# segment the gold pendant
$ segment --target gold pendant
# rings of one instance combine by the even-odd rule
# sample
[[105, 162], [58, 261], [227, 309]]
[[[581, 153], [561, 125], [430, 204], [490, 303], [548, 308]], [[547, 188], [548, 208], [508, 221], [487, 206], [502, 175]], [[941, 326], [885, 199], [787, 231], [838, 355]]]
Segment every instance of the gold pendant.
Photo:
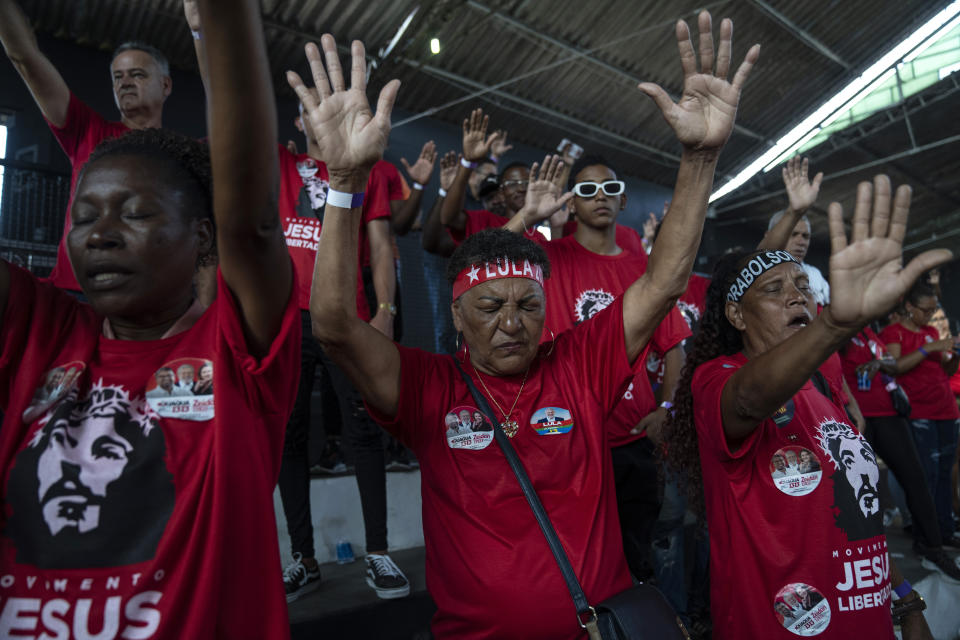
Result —
[[512, 438], [516, 436], [519, 430], [519, 426], [517, 422], [512, 420], [504, 422], [500, 425], [506, 435], [510, 438]]

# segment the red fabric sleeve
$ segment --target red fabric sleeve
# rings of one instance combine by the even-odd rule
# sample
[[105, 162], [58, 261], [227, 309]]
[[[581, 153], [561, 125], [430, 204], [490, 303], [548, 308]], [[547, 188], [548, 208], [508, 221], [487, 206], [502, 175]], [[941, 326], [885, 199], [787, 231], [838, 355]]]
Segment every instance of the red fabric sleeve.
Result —
[[696, 369], [692, 380], [694, 415], [701, 451], [707, 450], [721, 460], [731, 461], [743, 459], [749, 455], [757, 442], [762, 431], [760, 424], [740, 445], [736, 451], [732, 451], [728, 445], [724, 431], [722, 417], [722, 393], [725, 386], [732, 376], [746, 362], [741, 356], [738, 360], [733, 357], [721, 357], [705, 363]]
[[655, 331], [651, 340], [651, 345], [656, 351], [662, 355], [675, 346], [681, 343], [692, 335], [689, 326], [678, 309], [674, 305], [658, 326]]

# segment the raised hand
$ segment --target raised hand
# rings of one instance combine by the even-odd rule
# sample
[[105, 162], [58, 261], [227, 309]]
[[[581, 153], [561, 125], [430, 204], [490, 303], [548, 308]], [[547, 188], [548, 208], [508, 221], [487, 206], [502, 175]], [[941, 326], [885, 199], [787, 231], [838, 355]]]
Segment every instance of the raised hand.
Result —
[[913, 258], [906, 267], [902, 267], [902, 247], [910, 205], [911, 191], [909, 186], [901, 185], [897, 190], [891, 206], [891, 185], [888, 176], [876, 175], [873, 184], [862, 182], [858, 187], [852, 225], [851, 240], [848, 244], [843, 222], [842, 206], [834, 201], [828, 208], [832, 251], [830, 262], [831, 303], [826, 311], [834, 323], [847, 329], [857, 329], [892, 308], [922, 273], [951, 259], [952, 253], [945, 249], [929, 250]]
[[498, 136], [497, 132], [487, 135], [487, 130], [489, 123], [489, 117], [483, 114], [483, 110], [478, 108], [472, 111], [469, 118], [463, 120], [463, 157], [469, 162], [479, 162], [487, 159], [491, 152], [491, 148]]
[[697, 71], [696, 56], [688, 25], [681, 19], [676, 26], [676, 35], [684, 77], [682, 95], [676, 104], [661, 87], [653, 83], [641, 83], [638, 88], [653, 99], [681, 143], [689, 150], [719, 152], [732, 132], [742, 88], [759, 56], [760, 44], [751, 47], [731, 82], [727, 80], [731, 62], [733, 23], [727, 18], [721, 23], [719, 48], [715, 60], [711, 17], [708, 11], [702, 11], [698, 18], [699, 34], [700, 72]]
[[419, 184], [424, 185], [430, 180], [436, 162], [437, 154], [435, 143], [431, 140], [423, 145], [421, 152], [415, 164], [411, 166], [405, 158], [401, 158], [401, 162], [411, 179]]
[[456, 176], [459, 164], [460, 155], [455, 151], [449, 151], [440, 159], [440, 188], [446, 190], [450, 189]]
[[783, 180], [789, 201], [789, 206], [792, 211], [799, 212], [804, 211], [814, 204], [817, 198], [823, 177], [823, 172], [818, 172], [811, 183], [808, 178], [809, 164], [807, 157], [801, 160], [799, 156], [793, 156], [782, 169]]
[[522, 215], [525, 226], [538, 224], [563, 208], [573, 197], [573, 192], [563, 193], [558, 181], [565, 165], [559, 155], [547, 155], [544, 159], [542, 165], [533, 164], [530, 171], [524, 207], [517, 215]]
[[655, 213], [649, 211], [648, 217], [644, 222], [642, 229], [643, 229], [643, 239], [652, 245], [659, 225], [659, 221]]
[[309, 43], [304, 47], [320, 100], [306, 87], [299, 75], [292, 71], [287, 71], [287, 79], [309, 115], [309, 122], [316, 140], [319, 159], [324, 161], [333, 179], [336, 173], [368, 173], [373, 164], [380, 159], [386, 146], [391, 126], [390, 116], [400, 83], [393, 79], [380, 91], [376, 114], [372, 113], [366, 96], [366, 73], [364, 45], [359, 41], [353, 41], [351, 48], [351, 87], [347, 90], [334, 38], [329, 34], [324, 34], [321, 39], [325, 64], [315, 43]]
[[494, 132], [491, 147], [491, 155], [492, 155], [499, 160], [509, 151], [514, 147], [506, 143], [508, 133], [503, 130], [499, 130]]
[[186, 20], [190, 29], [197, 32], [201, 31], [201, 20], [197, 0], [183, 0], [183, 7]]

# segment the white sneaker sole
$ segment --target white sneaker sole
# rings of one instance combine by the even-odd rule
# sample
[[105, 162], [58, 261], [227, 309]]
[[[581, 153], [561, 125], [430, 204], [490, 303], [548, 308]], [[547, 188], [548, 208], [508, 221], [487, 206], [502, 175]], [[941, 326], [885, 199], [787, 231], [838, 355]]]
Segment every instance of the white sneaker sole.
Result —
[[370, 577], [366, 577], [367, 584], [376, 592], [378, 597], [382, 599], [393, 599], [402, 598], [408, 596], [410, 592], [410, 587], [409, 583], [401, 587], [391, 588], [380, 588], [376, 586], [374, 582]]
[[301, 597], [318, 589], [321, 585], [323, 579], [316, 579], [316, 580], [309, 582], [293, 592], [286, 595], [287, 604], [295, 601]]
[[[924, 556], [921, 560], [921, 567], [930, 571], [936, 571], [946, 581], [952, 584], [960, 585], [960, 581], [944, 573], [936, 564]], [[953, 563], [957, 563], [956, 558]], [[957, 568], [960, 568], [959, 564]]]

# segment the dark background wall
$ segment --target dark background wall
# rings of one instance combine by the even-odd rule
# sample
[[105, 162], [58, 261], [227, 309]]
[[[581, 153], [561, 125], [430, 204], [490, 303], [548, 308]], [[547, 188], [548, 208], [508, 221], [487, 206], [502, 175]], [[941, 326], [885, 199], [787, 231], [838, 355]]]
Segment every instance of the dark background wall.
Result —
[[[43, 167], [69, 173], [69, 164], [44, 122], [27, 89], [5, 56], [0, 56], [0, 109], [15, 112], [15, 121], [8, 134], [7, 158], [34, 162]], [[40, 34], [38, 38], [41, 48], [59, 69], [76, 95], [111, 120], [119, 117], [112, 95], [109, 71], [110, 53], [93, 48], [79, 46]], [[432, 344], [433, 324], [426, 302], [419, 233], [412, 233], [398, 240], [401, 257], [401, 276], [404, 298], [405, 344], [426, 347]], [[203, 89], [198, 75], [190, 71], [172, 69], [173, 90], [164, 110], [164, 126], [192, 136], [201, 137], [206, 133]], [[399, 167], [401, 156], [413, 162], [425, 141], [433, 139], [440, 153], [460, 149], [461, 133], [459, 128], [430, 118], [422, 118], [394, 128], [385, 158]], [[670, 199], [672, 189], [627, 177], [628, 209], [621, 214], [620, 222], [639, 230], [649, 211], [660, 213], [664, 201]], [[742, 227], [708, 219], [697, 270], [706, 270], [706, 257], [719, 254], [729, 246], [754, 247], [760, 238], [745, 237]], [[281, 94], [278, 98], [279, 137], [281, 141], [294, 140], [303, 147], [302, 135], [292, 126], [298, 105], [293, 97]], [[545, 140], [541, 149], [519, 144], [505, 158], [505, 162], [520, 161], [530, 163], [541, 160], [546, 152], [551, 151], [560, 140]], [[826, 272], [828, 248], [813, 246], [809, 260]], [[432, 205], [438, 183], [436, 173], [422, 200], [425, 210]], [[960, 266], [952, 265], [945, 271], [948, 280], [960, 279]], [[944, 302], [951, 316], [960, 318], [960, 311], [950, 299]], [[408, 118], [411, 114], [398, 111], [394, 115], [395, 123]], [[510, 129], [511, 122], [492, 122], [491, 127]]]

